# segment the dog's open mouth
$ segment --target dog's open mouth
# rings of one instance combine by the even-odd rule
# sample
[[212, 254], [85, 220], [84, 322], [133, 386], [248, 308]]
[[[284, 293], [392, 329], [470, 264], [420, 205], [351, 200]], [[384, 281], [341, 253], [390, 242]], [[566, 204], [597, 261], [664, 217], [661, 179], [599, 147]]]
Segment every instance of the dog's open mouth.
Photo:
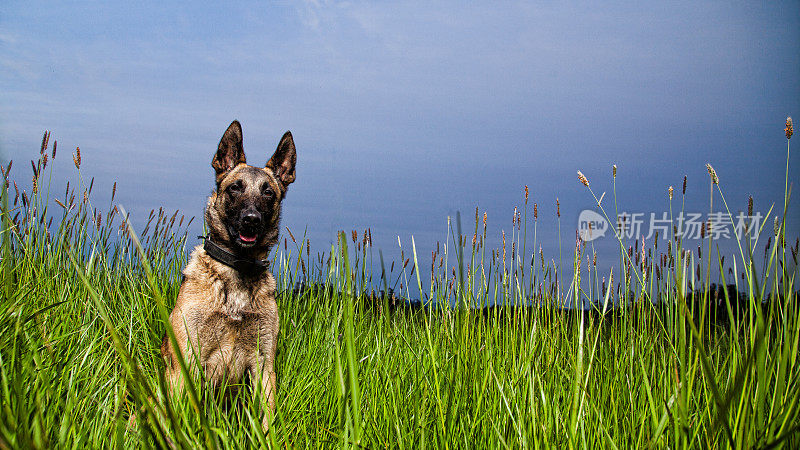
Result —
[[258, 227], [238, 225], [239, 224], [230, 224], [228, 230], [232, 241], [241, 248], [246, 249], [257, 245], [263, 235], [263, 231]]
[[242, 243], [246, 244], [250, 244], [254, 243], [257, 239], [257, 234], [254, 232], [247, 232], [243, 231], [239, 233], [239, 239]]

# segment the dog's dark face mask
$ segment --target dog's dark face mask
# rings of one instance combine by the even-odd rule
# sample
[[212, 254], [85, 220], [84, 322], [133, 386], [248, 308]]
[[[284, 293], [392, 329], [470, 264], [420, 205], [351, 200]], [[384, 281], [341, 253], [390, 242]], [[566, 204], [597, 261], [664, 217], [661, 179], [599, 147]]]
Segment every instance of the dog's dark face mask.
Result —
[[235, 244], [242, 248], [249, 248], [262, 244], [271, 230], [277, 227], [279, 218], [280, 206], [280, 192], [276, 192], [276, 184], [264, 170], [249, 166], [244, 166], [236, 171], [235, 177], [218, 196], [223, 196], [222, 202], [225, 210], [225, 223], [230, 237]]
[[247, 165], [243, 149], [241, 128], [238, 122], [234, 121], [223, 136], [211, 165], [216, 171], [217, 191], [210, 197], [206, 212], [206, 220], [212, 239], [238, 253], [263, 253], [277, 242], [281, 210], [280, 206], [289, 185], [295, 178], [296, 151], [291, 133], [287, 131], [282, 138], [274, 154], [263, 168]]

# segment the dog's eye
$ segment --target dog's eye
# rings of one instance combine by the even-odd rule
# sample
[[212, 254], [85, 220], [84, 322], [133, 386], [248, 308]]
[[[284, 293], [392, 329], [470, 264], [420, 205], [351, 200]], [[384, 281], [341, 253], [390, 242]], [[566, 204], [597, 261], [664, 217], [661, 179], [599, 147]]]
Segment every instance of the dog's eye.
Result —
[[261, 195], [267, 198], [270, 199], [274, 198], [274, 193], [271, 189], [268, 183], [264, 183], [261, 187]]
[[228, 186], [228, 191], [233, 194], [237, 194], [242, 192], [243, 190], [243, 185], [240, 180]]

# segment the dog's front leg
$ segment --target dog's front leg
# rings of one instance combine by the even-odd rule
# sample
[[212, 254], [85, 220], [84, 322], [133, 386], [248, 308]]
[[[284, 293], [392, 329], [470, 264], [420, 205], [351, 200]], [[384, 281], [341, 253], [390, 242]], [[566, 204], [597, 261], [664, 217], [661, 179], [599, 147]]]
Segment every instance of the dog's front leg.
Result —
[[184, 391], [184, 384], [185, 380], [180, 368], [175, 369], [167, 367], [165, 375], [165, 378], [167, 390], [167, 394], [169, 398], [180, 398]]
[[251, 375], [254, 393], [260, 389], [261, 397], [264, 408], [264, 415], [262, 421], [263, 429], [266, 433], [274, 416], [276, 401], [276, 375], [273, 369], [273, 362], [260, 360], [260, 364], [254, 365]]

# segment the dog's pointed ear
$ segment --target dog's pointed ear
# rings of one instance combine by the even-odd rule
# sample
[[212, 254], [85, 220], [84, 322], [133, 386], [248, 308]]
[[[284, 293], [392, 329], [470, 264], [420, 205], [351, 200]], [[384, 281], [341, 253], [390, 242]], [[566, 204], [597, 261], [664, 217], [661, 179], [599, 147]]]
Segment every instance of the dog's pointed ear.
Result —
[[282, 137], [274, 154], [266, 164], [266, 167], [272, 170], [278, 180], [282, 183], [284, 190], [295, 180], [296, 176], [295, 170], [296, 162], [296, 149], [291, 132], [287, 131]]
[[240, 163], [246, 163], [246, 158], [243, 149], [243, 137], [240, 123], [235, 119], [229, 126], [223, 135], [218, 145], [218, 149], [213, 159], [211, 164], [215, 171], [218, 184], [226, 173]]

